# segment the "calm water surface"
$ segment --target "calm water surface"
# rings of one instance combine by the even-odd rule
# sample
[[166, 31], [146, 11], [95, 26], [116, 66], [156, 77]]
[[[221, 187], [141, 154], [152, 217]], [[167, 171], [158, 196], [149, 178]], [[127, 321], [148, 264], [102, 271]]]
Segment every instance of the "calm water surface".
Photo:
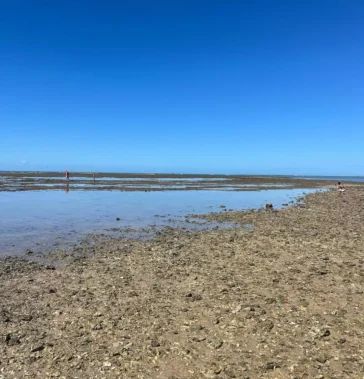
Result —
[[[312, 192], [313, 190], [292, 189], [280, 189], [276, 190], [234, 192], [209, 190], [192, 191], [152, 192], [75, 191], [68, 192], [58, 191], [0, 192], [0, 255], [17, 254], [23, 254], [27, 248], [37, 252], [50, 250], [55, 244], [63, 246], [74, 243], [88, 233], [102, 232], [106, 229], [124, 227], [141, 228], [152, 224], [163, 225], [168, 225], [167, 219], [183, 220], [186, 215], [194, 213], [206, 213], [214, 211], [221, 211], [221, 205], [234, 210], [263, 207], [266, 202], [273, 203], [276, 208], [296, 198], [304, 193]], [[120, 217], [120, 221], [115, 220]]]
[[331, 181], [335, 183], [339, 181], [342, 182], [353, 182], [364, 183], [364, 177], [362, 176], [306, 176], [297, 176], [292, 178], [302, 179], [319, 180], [324, 180]]

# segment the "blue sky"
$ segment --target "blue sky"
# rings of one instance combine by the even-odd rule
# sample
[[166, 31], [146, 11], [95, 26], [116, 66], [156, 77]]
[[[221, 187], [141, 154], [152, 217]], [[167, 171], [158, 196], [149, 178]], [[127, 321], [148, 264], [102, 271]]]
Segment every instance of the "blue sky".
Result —
[[126, 1], [102, 1], [70, 0], [58, 1], [0, 0], [0, 170], [76, 170], [162, 172], [191, 172], [258, 174], [321, 174], [364, 175], [364, 2], [357, 0], [276, 1], [268, 0], [244, 1], [240, 0]]

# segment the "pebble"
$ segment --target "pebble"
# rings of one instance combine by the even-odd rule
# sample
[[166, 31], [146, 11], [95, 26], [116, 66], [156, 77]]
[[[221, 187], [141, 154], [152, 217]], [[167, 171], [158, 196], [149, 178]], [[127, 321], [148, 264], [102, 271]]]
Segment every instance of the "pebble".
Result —
[[20, 317], [21, 321], [25, 321], [28, 322], [32, 320], [33, 318], [33, 316], [31, 315], [24, 315]]
[[206, 337], [204, 336], [195, 336], [191, 339], [195, 342], [201, 342], [206, 340]]
[[276, 368], [280, 368], [280, 365], [278, 363], [274, 362], [268, 362], [267, 364], [266, 362], [265, 369], [268, 370], [275, 370]]
[[222, 347], [224, 342], [220, 340], [214, 340], [210, 342], [210, 346], [215, 349], [218, 349]]
[[230, 378], [236, 378], [236, 376], [235, 372], [231, 369], [227, 369], [224, 371], [226, 375]]
[[5, 342], [6, 342], [8, 346], [12, 346], [16, 345], [21, 344], [20, 338], [19, 337], [15, 335], [7, 334], [5, 337]]
[[154, 339], [152, 339], [151, 342], [151, 347], [156, 348], [156, 347], [160, 347], [160, 344], [158, 340]]
[[38, 352], [44, 350], [45, 346], [44, 344], [41, 344], [37, 346], [32, 349], [31, 348], [31, 353]]
[[316, 361], [318, 361], [318, 362], [323, 364], [328, 361], [328, 358], [325, 356], [318, 356], [317, 358], [316, 356]]

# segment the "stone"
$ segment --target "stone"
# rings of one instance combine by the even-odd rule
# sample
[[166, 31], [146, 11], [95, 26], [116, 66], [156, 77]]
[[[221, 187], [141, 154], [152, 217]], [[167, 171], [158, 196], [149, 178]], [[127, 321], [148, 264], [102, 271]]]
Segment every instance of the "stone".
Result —
[[199, 294], [188, 293], [186, 296], [186, 297], [191, 299], [191, 301], [198, 301], [202, 300], [202, 296]]
[[276, 368], [280, 368], [280, 365], [278, 363], [274, 362], [269, 362], [265, 364], [265, 369], [268, 370], [275, 370]]
[[15, 335], [7, 334], [5, 337], [5, 342], [6, 342], [8, 346], [14, 346], [20, 344], [21, 344], [20, 338], [19, 337]]
[[156, 347], [160, 347], [160, 344], [158, 340], [154, 339], [152, 339], [151, 342], [151, 347], [156, 348]]
[[202, 330], [205, 328], [201, 325], [191, 325], [190, 328], [191, 331], [197, 332]]
[[0, 310], [0, 322], [2, 322], [6, 323], [11, 321], [10, 313], [6, 311], [2, 310], [1, 312]]
[[195, 342], [201, 342], [206, 340], [206, 337], [202, 336], [195, 336], [191, 339]]
[[318, 356], [317, 358], [316, 356], [316, 361], [323, 364], [328, 361], [328, 358], [325, 356]]
[[222, 347], [224, 342], [220, 340], [214, 340], [210, 342], [210, 346], [215, 349], [218, 349]]
[[236, 376], [235, 372], [231, 369], [227, 369], [224, 371], [226, 375], [230, 378], [236, 378]]
[[38, 352], [44, 350], [45, 346], [44, 344], [41, 344], [37, 346], [32, 349], [31, 348], [31, 353]]
[[235, 314], [236, 314], [241, 311], [242, 307], [243, 306], [239, 305], [234, 309], [233, 308], [232, 313]]
[[274, 328], [274, 324], [271, 320], [267, 320], [262, 323], [262, 329], [268, 332], [272, 330]]
[[20, 317], [21, 321], [25, 321], [28, 322], [32, 320], [33, 318], [33, 316], [31, 315], [24, 315]]

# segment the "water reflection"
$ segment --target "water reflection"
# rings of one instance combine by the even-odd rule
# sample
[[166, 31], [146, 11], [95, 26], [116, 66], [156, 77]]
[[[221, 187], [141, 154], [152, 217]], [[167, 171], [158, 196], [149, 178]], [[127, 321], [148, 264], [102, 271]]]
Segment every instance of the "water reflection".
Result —
[[168, 224], [167, 220], [183, 220], [185, 215], [193, 213], [207, 213], [213, 211], [221, 211], [221, 204], [232, 210], [263, 207], [267, 203], [272, 203], [276, 209], [306, 192], [310, 192], [314, 190], [293, 190], [281, 189], [277, 190], [232, 192], [207, 190], [195, 191], [142, 192], [96, 191], [69, 191], [69, 183], [64, 183], [63, 191], [40, 191], [0, 192], [0, 255], [11, 254], [21, 254], [27, 249], [33, 249], [37, 251], [45, 251], [52, 248], [54, 241], [61, 241], [67, 244], [76, 241], [87, 233], [97, 232], [102, 233], [107, 228], [113, 228], [130, 227], [135, 229], [142, 228], [151, 224], [162, 225]]

